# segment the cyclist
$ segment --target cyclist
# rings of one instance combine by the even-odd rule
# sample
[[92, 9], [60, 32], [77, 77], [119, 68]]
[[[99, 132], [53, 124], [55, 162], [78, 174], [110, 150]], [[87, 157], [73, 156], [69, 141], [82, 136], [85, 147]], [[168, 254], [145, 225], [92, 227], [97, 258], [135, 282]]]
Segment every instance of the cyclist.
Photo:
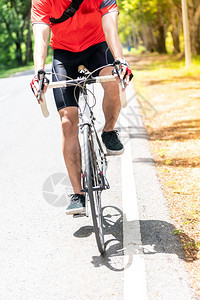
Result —
[[[35, 75], [31, 83], [31, 87], [36, 97], [38, 96], [39, 89], [37, 73], [39, 69], [44, 69], [47, 52], [49, 34], [51, 28], [51, 37], [50, 44], [53, 48], [53, 73], [65, 75], [76, 79], [79, 65], [85, 65], [90, 72], [115, 61], [120, 62], [121, 76], [127, 86], [132, 75], [128, 64], [125, 60], [122, 51], [122, 47], [119, 39], [117, 27], [118, 11], [116, 0], [62, 0], [58, 1], [54, 0], [32, 0], [32, 21], [35, 44], [34, 49], [34, 55]], [[54, 96], [57, 108], [61, 119], [63, 138], [63, 153], [65, 162], [74, 192], [69, 205], [66, 210], [67, 214], [80, 213], [85, 211], [85, 199], [84, 195], [81, 191], [81, 163], [80, 146], [78, 140], [78, 113], [77, 104], [74, 97], [74, 87], [66, 88], [54, 89]], [[122, 154], [124, 150], [123, 146], [114, 127], [119, 115], [120, 109], [119, 87], [117, 82], [102, 83], [104, 89], [103, 110], [105, 118], [105, 124], [102, 134], [102, 140], [106, 147], [109, 154], [115, 155]], [[97, 72], [93, 75], [111, 75], [113, 67], [105, 67], [99, 73]], [[63, 80], [63, 77], [59, 75], [53, 75], [53, 81]], [[43, 91], [46, 92], [48, 81], [45, 77]]]

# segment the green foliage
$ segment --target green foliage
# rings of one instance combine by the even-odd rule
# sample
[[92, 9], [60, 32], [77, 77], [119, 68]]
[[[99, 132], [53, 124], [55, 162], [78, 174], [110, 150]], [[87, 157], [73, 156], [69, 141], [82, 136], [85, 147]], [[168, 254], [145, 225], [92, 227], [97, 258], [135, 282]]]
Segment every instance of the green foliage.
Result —
[[133, 33], [133, 21], [130, 15], [124, 13], [126, 12], [122, 11], [119, 16], [119, 33], [120, 39], [123, 44], [126, 44], [129, 39], [129, 38]]
[[172, 36], [170, 31], [167, 32], [166, 41], [166, 48], [168, 53], [171, 54], [173, 53], [174, 49], [173, 45], [173, 41]]
[[0, 27], [0, 42], [3, 47], [1, 47], [0, 56], [0, 68], [3, 69], [10, 66], [21, 65], [25, 63], [28, 59], [26, 55], [27, 47], [31, 46], [27, 44], [28, 38], [29, 33], [30, 35], [30, 18], [31, 0], [12, 0], [8, 1], [4, 0], [0, 0], [0, 16], [1, 20]]
[[[118, 2], [121, 16], [119, 24], [120, 36], [124, 44], [130, 44], [130, 39], [133, 40], [133, 34], [135, 37], [134, 46], [136, 41], [138, 45], [143, 44], [149, 52], [156, 51], [160, 53], [179, 53], [184, 51], [183, 43], [182, 14], [182, 9], [181, 0], [122, 0]], [[200, 53], [200, 1], [188, 1], [188, 13], [190, 32], [192, 54], [196, 55]], [[134, 23], [134, 30], [131, 31], [131, 27]], [[131, 33], [127, 37], [129, 31]], [[124, 21], [122, 19], [124, 15]]]
[[[134, 40], [137, 40], [138, 45], [141, 44], [145, 45], [146, 49], [150, 51], [157, 51], [161, 53], [166, 53], [166, 45], [165, 40], [167, 36], [168, 30], [171, 23], [171, 19], [175, 18], [175, 12], [177, 12], [177, 9], [175, 5], [179, 0], [138, 0], [122, 0], [119, 4], [121, 16], [119, 20], [119, 27], [120, 35], [122, 42], [126, 44], [130, 39], [130, 35], [135, 35], [138, 37]], [[172, 38], [172, 47], [167, 48], [172, 52], [174, 51], [173, 42]], [[178, 26], [179, 23], [173, 22], [173, 26]], [[131, 32], [131, 26], [133, 30], [133, 23], [135, 30]], [[127, 36], [129, 31], [129, 38]], [[168, 40], [168, 47], [170, 41]], [[174, 29], [172, 27], [172, 32]], [[170, 36], [168, 35], [168, 39]]]
[[149, 18], [154, 19], [154, 17], [157, 11], [157, 0], [134, 0], [130, 1], [126, 0], [123, 0], [120, 6], [125, 12], [132, 16], [134, 20], [138, 20], [144, 22], [148, 22]]

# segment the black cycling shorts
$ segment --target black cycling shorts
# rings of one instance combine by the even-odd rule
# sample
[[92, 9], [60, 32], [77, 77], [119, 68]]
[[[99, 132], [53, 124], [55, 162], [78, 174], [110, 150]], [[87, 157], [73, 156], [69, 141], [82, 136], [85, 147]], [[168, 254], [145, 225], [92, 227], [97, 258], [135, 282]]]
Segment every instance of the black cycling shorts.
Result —
[[[65, 50], [58, 49], [54, 49], [53, 54], [53, 63], [52, 72], [55, 73], [68, 76], [74, 79], [78, 77], [78, 66], [83, 65], [91, 72], [95, 70], [100, 67], [113, 63], [114, 59], [108, 46], [106, 42], [103, 42], [92, 46], [85, 50], [81, 52], [72, 52]], [[57, 108], [59, 110], [65, 107], [74, 106], [78, 106], [74, 96], [74, 87], [69, 87], [67, 88], [61, 88], [53, 89], [54, 96]], [[64, 76], [54, 75], [53, 73], [52, 79], [54, 82], [57, 81], [65, 80]], [[77, 99], [79, 94], [79, 90], [77, 87], [75, 90]], [[92, 74], [97, 77], [100, 71], [100, 70]]]

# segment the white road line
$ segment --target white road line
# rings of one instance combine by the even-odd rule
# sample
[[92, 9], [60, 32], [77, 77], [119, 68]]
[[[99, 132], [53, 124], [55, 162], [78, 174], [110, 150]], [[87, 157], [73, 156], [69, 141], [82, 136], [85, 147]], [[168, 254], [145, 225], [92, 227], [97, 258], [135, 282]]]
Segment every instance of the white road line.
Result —
[[7, 99], [10, 95], [11, 94], [6, 94], [8, 95], [4, 95], [4, 96], [0, 98], [0, 101]]
[[[128, 300], [137, 299], [143, 300], [148, 299], [147, 292], [145, 273], [145, 268], [144, 259], [142, 253], [141, 233], [140, 232], [139, 216], [135, 183], [133, 171], [132, 161], [131, 144], [128, 138], [123, 141], [125, 145], [125, 151], [121, 158], [122, 187], [123, 220], [124, 248], [124, 264], [125, 268], [124, 273], [124, 300]], [[120, 122], [123, 127], [127, 127], [128, 123], [127, 119], [122, 116], [120, 118]]]

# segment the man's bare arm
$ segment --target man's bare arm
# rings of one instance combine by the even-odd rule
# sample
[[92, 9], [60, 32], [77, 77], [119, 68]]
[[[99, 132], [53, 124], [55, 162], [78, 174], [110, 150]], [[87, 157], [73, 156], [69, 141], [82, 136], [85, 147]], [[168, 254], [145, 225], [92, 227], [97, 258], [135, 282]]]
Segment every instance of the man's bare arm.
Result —
[[45, 65], [46, 58], [47, 54], [48, 42], [50, 31], [49, 25], [45, 24], [35, 24], [33, 25], [34, 43], [34, 60], [35, 70], [35, 74], [37, 74], [38, 70], [43, 69], [44, 69]]
[[118, 12], [110, 12], [112, 13], [105, 14], [102, 18], [102, 25], [107, 43], [112, 53], [115, 60], [118, 59], [124, 59], [122, 48], [118, 33]]
[[[46, 24], [35, 24], [33, 25], [34, 43], [34, 57], [35, 75], [37, 75], [39, 70], [44, 70], [47, 53], [48, 44], [48, 40], [50, 31], [49, 26]], [[36, 97], [37, 98], [38, 98], [40, 90], [40, 88], [38, 82], [38, 77], [34, 78], [31, 83], [31, 87]], [[45, 83], [44, 81], [43, 92], [45, 93], [47, 89], [48, 84], [47, 80]], [[41, 98], [37, 101], [40, 103]]]
[[[120, 79], [124, 81], [126, 85], [128, 85], [131, 78], [130, 75], [132, 76], [132, 74], [128, 64], [125, 59], [123, 55], [122, 46], [119, 38], [118, 31], [118, 12], [112, 12], [107, 14], [102, 17], [102, 25], [107, 43], [110, 49], [115, 60], [116, 62], [116, 60], [121, 62], [120, 66], [120, 76], [118, 72], [118, 74], [120, 77]], [[118, 78], [116, 75], [116, 79]]]

